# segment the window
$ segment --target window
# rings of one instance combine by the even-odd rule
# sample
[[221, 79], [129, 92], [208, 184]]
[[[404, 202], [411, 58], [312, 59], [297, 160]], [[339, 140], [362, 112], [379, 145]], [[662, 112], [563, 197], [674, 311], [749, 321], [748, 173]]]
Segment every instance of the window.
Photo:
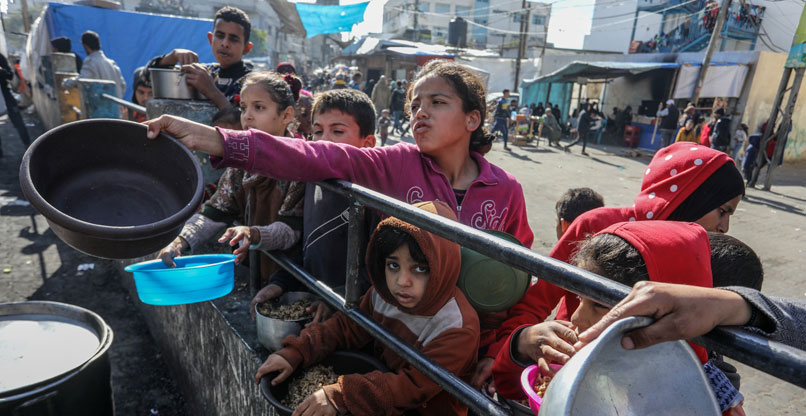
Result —
[[513, 13], [512, 18], [513, 22], [516, 23], [520, 23], [522, 14], [521, 12], [516, 12], [518, 13]]
[[434, 11], [435, 13], [440, 14], [449, 15], [450, 13], [450, 4], [442, 3], [435, 3], [435, 7]]
[[461, 17], [469, 17], [470, 15], [470, 7], [462, 6], [457, 6], [459, 5], [455, 6], [455, 15]]
[[546, 21], [546, 16], [542, 15], [534, 15], [532, 19], [533, 26], [534, 25], [545, 25]]
[[426, 2], [420, 2], [417, 7], [418, 11], [423, 12], [429, 12], [430, 10], [430, 3]]

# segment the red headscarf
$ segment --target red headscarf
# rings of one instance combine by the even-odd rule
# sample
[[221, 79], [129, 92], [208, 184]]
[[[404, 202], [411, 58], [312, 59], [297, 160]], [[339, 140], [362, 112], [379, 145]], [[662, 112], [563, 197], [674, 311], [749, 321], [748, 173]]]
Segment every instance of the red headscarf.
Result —
[[[611, 225], [597, 234], [613, 234], [622, 238], [638, 250], [644, 261], [651, 281], [706, 287], [712, 287], [711, 254], [707, 232], [698, 224], [669, 221], [639, 221], [637, 222], [624, 222]], [[690, 344], [703, 364], [708, 360], [706, 350], [702, 347]]]

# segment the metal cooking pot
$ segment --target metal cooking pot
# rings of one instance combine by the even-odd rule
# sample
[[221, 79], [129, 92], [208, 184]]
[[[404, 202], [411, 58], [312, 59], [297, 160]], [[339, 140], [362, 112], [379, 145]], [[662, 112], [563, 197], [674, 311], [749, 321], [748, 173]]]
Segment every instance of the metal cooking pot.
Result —
[[[286, 321], [265, 316], [259, 313], [255, 304], [257, 333], [259, 342], [265, 347], [271, 351], [279, 351], [282, 347], [282, 340], [289, 335], [299, 335], [305, 324], [311, 321], [311, 317], [297, 320], [288, 320]], [[276, 306], [285, 305], [293, 303], [303, 299], [314, 301], [320, 299], [315, 295], [308, 292], [286, 292], [277, 299]]]
[[71, 246], [92, 256], [115, 259], [135, 258], [154, 253], [176, 238], [184, 224], [200, 206], [203, 195], [201, 168], [190, 151], [171, 137], [162, 134], [155, 140], [147, 140], [145, 125], [128, 121], [108, 119], [91, 119], [65, 124], [43, 134], [27, 149], [20, 167], [20, 182], [26, 198], [47, 220], [50, 227], [59, 238]]
[[638, 350], [625, 350], [621, 345], [621, 340], [625, 332], [651, 324], [652, 319], [645, 317], [629, 317], [613, 324], [592, 343], [582, 349], [568, 361], [552, 380], [546, 392], [539, 412], [539, 416], [560, 415], [620, 416], [637, 415], [720, 415], [719, 409], [702, 365], [689, 345], [685, 341], [668, 342]]
[[112, 330], [97, 314], [77, 306], [54, 302], [33, 301], [0, 304], [0, 362], [5, 370], [0, 380], [0, 415], [110, 415], [114, 413], [113, 397], [111, 383], [111, 368], [108, 352], [113, 340]]
[[195, 88], [187, 84], [186, 75], [183, 71], [175, 69], [149, 68], [152, 84], [153, 98], [181, 99], [192, 100], [206, 100], [207, 98], [196, 90]]

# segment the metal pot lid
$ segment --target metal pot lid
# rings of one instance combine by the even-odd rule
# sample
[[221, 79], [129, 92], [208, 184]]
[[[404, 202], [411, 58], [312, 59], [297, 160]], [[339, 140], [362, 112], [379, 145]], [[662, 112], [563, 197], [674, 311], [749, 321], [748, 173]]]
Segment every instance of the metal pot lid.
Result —
[[16, 389], [40, 383], [80, 367], [94, 356], [101, 346], [101, 338], [94, 328], [88, 324], [69, 317], [51, 313], [14, 313], [12, 308], [6, 307], [28, 303], [24, 302], [18, 304], [0, 304], [0, 360], [0, 395]]

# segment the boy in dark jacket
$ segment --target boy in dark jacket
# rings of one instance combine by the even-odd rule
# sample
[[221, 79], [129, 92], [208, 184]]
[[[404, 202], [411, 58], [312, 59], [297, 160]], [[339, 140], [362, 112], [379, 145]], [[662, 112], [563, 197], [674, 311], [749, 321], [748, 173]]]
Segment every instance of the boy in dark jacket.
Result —
[[164, 55], [155, 57], [147, 64], [146, 69], [153, 68], [172, 68], [179, 63], [186, 74], [187, 82], [209, 99], [220, 109], [231, 106], [235, 97], [241, 90], [245, 77], [252, 69], [251, 65], [244, 62], [242, 58], [251, 50], [253, 44], [249, 41], [251, 29], [251, 21], [243, 10], [228, 6], [217, 11], [214, 18], [213, 32], [208, 32], [208, 39], [217, 62], [204, 65], [198, 63], [198, 56], [195, 52], [184, 49], [175, 49]]

